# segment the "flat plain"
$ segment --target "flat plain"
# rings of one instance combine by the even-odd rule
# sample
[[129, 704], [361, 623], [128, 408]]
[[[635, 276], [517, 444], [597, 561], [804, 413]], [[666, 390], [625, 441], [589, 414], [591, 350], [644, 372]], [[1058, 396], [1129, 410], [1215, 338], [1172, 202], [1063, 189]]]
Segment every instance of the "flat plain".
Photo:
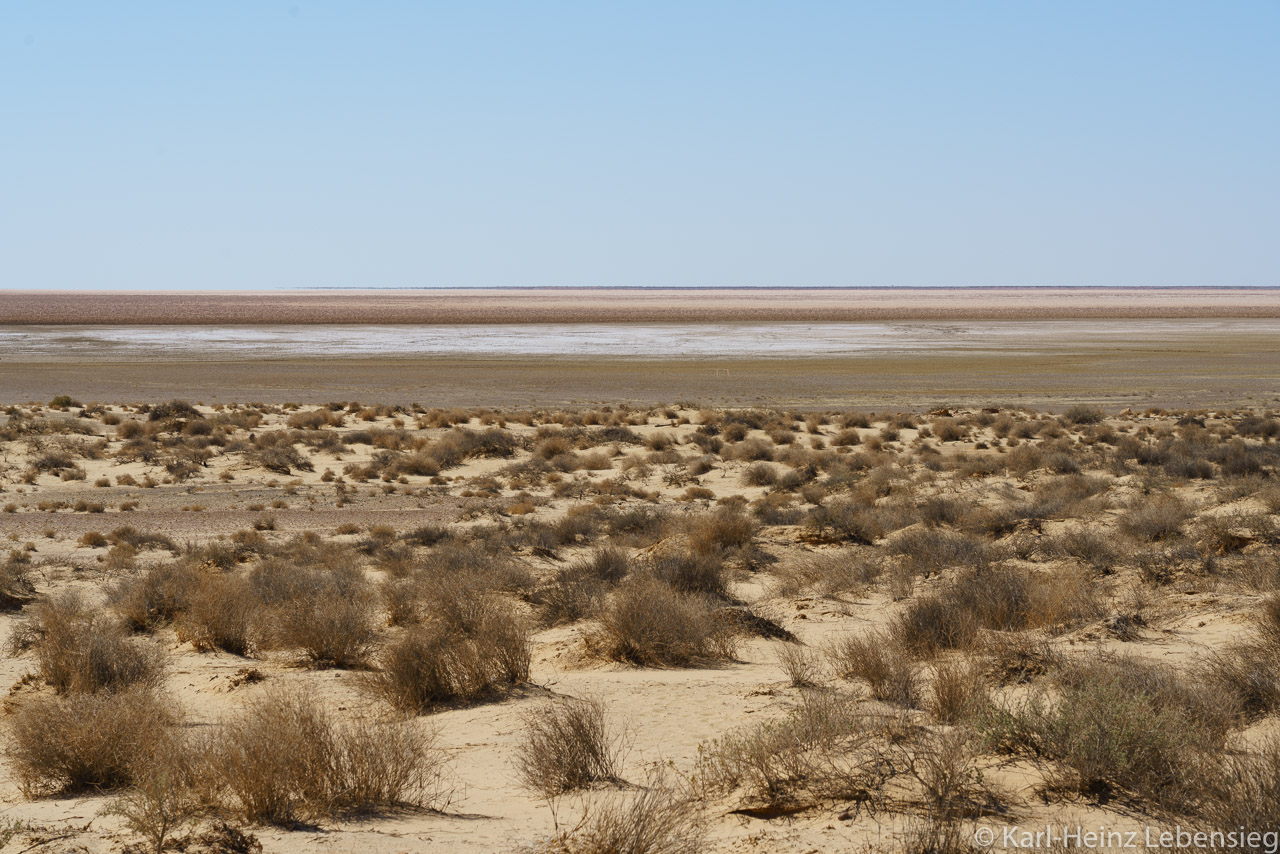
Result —
[[[944, 402], [1052, 407], [1087, 401], [1117, 406], [1193, 407], [1275, 403], [1280, 392], [1280, 289], [1104, 289], [887, 290], [561, 290], [364, 292], [173, 295], [0, 293], [0, 400], [46, 400], [53, 389], [87, 400], [191, 400], [319, 403], [352, 398], [446, 406], [647, 404], [682, 401], [721, 406], [787, 405], [929, 408]], [[479, 324], [552, 324], [567, 341], [582, 328], [630, 334], [640, 324], [699, 324], [735, 344], [701, 341], [694, 356], [653, 330], [654, 346], [641, 354], [613, 355], [604, 347], [575, 354], [503, 352], [500, 344], [481, 353], [393, 345], [340, 353], [300, 353], [283, 334], [278, 348], [262, 342], [251, 351], [211, 340], [217, 330], [256, 329], [259, 340], [279, 324], [312, 324], [318, 342], [337, 329], [358, 330], [360, 324], [381, 324], [384, 337], [426, 326], [474, 336]], [[167, 350], [119, 335], [109, 344], [69, 343], [62, 352], [26, 344], [47, 335], [73, 339], [75, 325], [123, 325], [143, 333], [148, 325], [195, 330], [196, 343]], [[805, 324], [881, 324], [892, 347], [805, 348]], [[785, 334], [797, 343], [780, 355], [767, 355], [735, 343], [751, 333], [772, 341]]]
[[542, 288], [289, 291], [192, 293], [0, 291], [0, 324], [192, 324], [215, 325], [290, 323], [411, 324], [523, 323], [562, 322], [617, 323], [683, 322], [953, 320], [976, 319], [1039, 320], [1086, 318], [1280, 318], [1280, 288], [1045, 288], [706, 288]]
[[[1127, 294], [1132, 332], [1098, 336], [1098, 318], [972, 316], [952, 324], [1018, 324], [1013, 346], [958, 343], [811, 357], [398, 355], [299, 357], [125, 349], [109, 358], [0, 355], [0, 684], [10, 686], [1, 706], [0, 851], [526, 852], [530, 854], [861, 851], [964, 852], [1005, 828], [1272, 830], [1280, 825], [1280, 421], [1269, 292], [1242, 292], [1218, 313], [1161, 308], [1147, 295]], [[112, 309], [110, 323], [176, 322], [160, 309]], [[774, 313], [733, 323], [781, 323]]]

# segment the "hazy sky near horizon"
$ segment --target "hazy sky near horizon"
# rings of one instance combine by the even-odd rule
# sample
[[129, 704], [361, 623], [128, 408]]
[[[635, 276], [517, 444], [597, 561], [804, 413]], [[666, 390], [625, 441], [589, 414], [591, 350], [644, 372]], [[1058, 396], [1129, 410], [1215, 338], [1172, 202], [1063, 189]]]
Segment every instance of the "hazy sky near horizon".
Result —
[[221, 288], [553, 285], [738, 286], [1105, 285], [1280, 285], [1280, 3], [1274, 2], [707, 2], [53, 2], [13, 0], [0, 10], [0, 288]]

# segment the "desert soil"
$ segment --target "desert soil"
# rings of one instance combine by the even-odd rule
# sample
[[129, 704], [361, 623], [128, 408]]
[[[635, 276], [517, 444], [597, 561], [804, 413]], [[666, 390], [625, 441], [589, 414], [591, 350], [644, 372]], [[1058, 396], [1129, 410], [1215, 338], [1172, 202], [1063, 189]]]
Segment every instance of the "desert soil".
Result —
[[[1229, 444], [1246, 412], [1111, 412], [1076, 423], [1027, 411], [964, 410], [914, 417], [883, 414], [846, 430], [839, 412], [806, 425], [780, 413], [764, 413], [697, 476], [687, 470], [705, 451], [693, 442], [724, 414], [682, 409], [519, 414], [469, 413], [433, 423], [427, 410], [349, 407], [340, 424], [301, 432], [326, 442], [298, 443], [307, 466], [283, 474], [264, 470], [246, 455], [252, 436], [286, 430], [287, 420], [307, 409], [209, 407], [166, 425], [133, 406], [113, 404], [91, 410], [14, 407], [0, 421], [9, 431], [0, 451], [0, 533], [30, 566], [38, 597], [74, 589], [102, 603], [112, 587], [177, 557], [164, 549], [124, 550], [85, 539], [124, 526], [169, 537], [179, 550], [196, 550], [257, 526], [265, 548], [282, 547], [306, 531], [351, 552], [375, 585], [390, 577], [380, 549], [422, 525], [442, 525], [464, 539], [478, 526], [525, 532], [585, 509], [662, 511], [675, 520], [660, 536], [681, 543], [680, 522], [741, 506], [758, 524], [749, 546], [725, 553], [733, 601], [792, 633], [817, 659], [830, 640], [886, 628], [917, 599], [942, 588], [965, 567], [941, 564], [900, 591], [892, 586], [894, 536], [926, 526], [919, 515], [927, 499], [947, 499], [956, 516], [942, 528], [987, 541], [965, 509], [1017, 507], [1057, 489], [1077, 497], [990, 537], [991, 546], [1020, 571], [1087, 578], [1101, 609], [1066, 625], [1013, 632], [1066, 657], [1104, 650], [1193, 672], [1213, 652], [1250, 635], [1253, 611], [1276, 579], [1273, 531], [1279, 504], [1271, 479], [1210, 471], [1192, 480], [1158, 464], [1114, 460], [1121, 437], [1155, 448], [1179, 440]], [[355, 820], [329, 820], [299, 830], [252, 826], [267, 852], [510, 852], [568, 826], [599, 791], [549, 803], [520, 785], [513, 765], [525, 715], [556, 696], [598, 697], [629, 739], [621, 777], [640, 782], [654, 765], [669, 763], [686, 778], [715, 739], [785, 715], [803, 696], [778, 663], [784, 641], [744, 636], [730, 662], [649, 668], [593, 656], [594, 618], [553, 626], [539, 625], [539, 606], [526, 595], [518, 604], [536, 625], [530, 682], [490, 702], [442, 707], [413, 721], [439, 733], [456, 798], [443, 812], [407, 812]], [[873, 811], [847, 799], [817, 797], [782, 816], [751, 815], [749, 794], [719, 791], [705, 803], [708, 852], [898, 850], [920, 825], [921, 801], [906, 789]], [[263, 650], [248, 657], [196, 650], [163, 624], [152, 633], [170, 661], [164, 685], [194, 726], [210, 726], [276, 685], [302, 684], [337, 711], [386, 711], [356, 670], [309, 668], [292, 649]], [[1144, 802], [1063, 791], [1052, 782], [1053, 765], [979, 748], [975, 762], [993, 804], [989, 824], [1066, 822], [1136, 829], [1160, 820]], [[156, 366], [113, 367], [78, 386], [72, 373], [30, 376], [28, 390], [89, 388], [98, 400], [126, 391], [130, 400], [166, 394], [188, 376], [193, 398], [301, 396], [298, 375], [317, 376], [318, 366], [285, 363], [257, 368], [190, 366], [148, 382]], [[99, 815], [112, 793], [80, 792], [27, 799], [10, 775], [0, 772], [4, 819], [19, 850], [117, 851], [134, 840], [117, 817]], [[509, 458], [470, 458], [434, 476], [371, 477], [360, 468], [388, 461], [355, 433], [373, 431], [430, 449], [456, 429], [480, 431], [504, 425], [518, 444]], [[1135, 560], [1171, 542], [1137, 542], [1117, 532], [1120, 519], [1154, 491], [1175, 495], [1190, 515], [1175, 539], [1192, 557], [1170, 559], [1168, 578], [1147, 582]], [[611, 400], [689, 383], [689, 397], [711, 396], [710, 379], [684, 379], [698, 369], [596, 367], [565, 368], [560, 387]], [[720, 381], [744, 397], [768, 397], [789, 382], [795, 397], [826, 401], [837, 375], [861, 394], [876, 394], [876, 381], [834, 365], [810, 377], [760, 365]], [[808, 519], [819, 503], [844, 501], [846, 492], [867, 506], [905, 515], [906, 527], [859, 545], [816, 536]], [[856, 459], [853, 481], [816, 487], [802, 499], [794, 486], [748, 485], [750, 460], [729, 450], [746, 442], [778, 478], [820, 444], [831, 472]], [[541, 551], [516, 537], [503, 553], [539, 587], [609, 538], [590, 535]], [[364, 400], [393, 388], [412, 398], [429, 386], [410, 364], [359, 366], [325, 392], [340, 397], [362, 387]], [[607, 421], [626, 426], [637, 438], [593, 445], [606, 456], [603, 469], [577, 469], [579, 451], [568, 450], [539, 476], [516, 473], [517, 465], [547, 459], [546, 436], [581, 447]], [[846, 562], [884, 561], [880, 579], [844, 586], [787, 573], [816, 557]], [[840, 679], [825, 665], [818, 681], [847, 701], [933, 727], [929, 710], [877, 702], [859, 679]], [[46, 696], [29, 653], [0, 660], [0, 684], [13, 686], [3, 719], [33, 693]], [[1092, 567], [1054, 544], [1079, 524], [1116, 544]], [[512, 396], [454, 364], [446, 398], [496, 399]], [[1227, 513], [1252, 526], [1220, 556], [1204, 538], [1209, 521]], [[149, 460], [125, 450], [128, 423], [158, 439], [187, 436]], [[529, 396], [547, 397], [550, 369], [508, 367], [498, 385], [526, 383]], [[71, 453], [75, 468], [31, 474], [36, 456], [55, 447]], [[198, 466], [166, 469], [167, 454], [200, 446], [209, 452]], [[1243, 726], [1232, 738], [1248, 746], [1276, 727], [1270, 718]], [[623, 547], [640, 566], [656, 546], [637, 540]], [[1248, 434], [1241, 441], [1265, 457], [1275, 440]], [[0, 643], [8, 639], [23, 616], [0, 614]], [[219, 417], [256, 413], [256, 426], [238, 428]], [[991, 681], [997, 696], [1016, 696], [1028, 687]], [[241, 685], [235, 677], [252, 668], [264, 680]], [[1239, 369], [1244, 392], [1245, 357], [1222, 355]], [[1071, 390], [1087, 394], [1083, 367]], [[422, 559], [434, 546], [409, 550], [409, 560]], [[376, 528], [384, 539], [359, 552]], [[208, 420], [213, 434], [183, 425]], [[402, 630], [382, 626], [382, 644]], [[926, 383], [923, 362], [910, 375]]]

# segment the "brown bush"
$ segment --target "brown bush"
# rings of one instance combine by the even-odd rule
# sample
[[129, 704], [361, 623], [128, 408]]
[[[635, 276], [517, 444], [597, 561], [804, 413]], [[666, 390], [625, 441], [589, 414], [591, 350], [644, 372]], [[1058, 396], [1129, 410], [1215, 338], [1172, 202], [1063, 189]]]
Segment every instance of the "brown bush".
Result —
[[1192, 513], [1179, 498], [1172, 495], [1157, 495], [1140, 501], [1123, 513], [1118, 522], [1120, 531], [1131, 538], [1142, 541], [1153, 541], [1170, 539], [1181, 536], [1183, 526]]
[[697, 854], [704, 850], [705, 822], [699, 802], [687, 792], [672, 785], [662, 772], [654, 772], [643, 785], [628, 793], [615, 792], [596, 799], [588, 806], [585, 815], [571, 828], [557, 830], [552, 837], [521, 849], [521, 854]]
[[516, 769], [523, 785], [546, 798], [551, 798], [566, 792], [586, 788], [595, 783], [616, 781], [622, 746], [620, 735], [611, 731], [607, 721], [604, 703], [594, 699], [563, 698], [541, 706], [523, 716], [523, 737], [516, 754]]
[[344, 415], [340, 412], [333, 412], [327, 409], [315, 409], [290, 415], [286, 422], [286, 426], [292, 429], [309, 430], [318, 430], [324, 427], [339, 427], [343, 425]]
[[474, 620], [469, 631], [460, 632], [441, 619], [411, 628], [403, 637], [389, 646], [378, 660], [379, 670], [368, 679], [371, 688], [400, 710], [421, 714], [445, 703], [474, 702], [496, 696], [502, 689], [527, 681], [531, 659], [529, 631], [521, 619], [506, 604], [490, 599], [483, 615]]
[[861, 444], [861, 438], [859, 432], [855, 429], [842, 429], [831, 439], [831, 444], [836, 447], [847, 447]]
[[987, 705], [988, 699], [986, 684], [981, 671], [971, 663], [954, 661], [935, 665], [929, 707], [939, 722], [948, 725], [955, 725], [967, 721]]
[[286, 475], [291, 474], [296, 469], [300, 471], [315, 471], [312, 463], [305, 457], [287, 439], [274, 444], [252, 447], [245, 455], [246, 461], [270, 472]]
[[957, 599], [942, 594], [930, 594], [913, 600], [891, 625], [890, 633], [895, 642], [913, 655], [933, 655], [944, 650], [970, 648], [975, 644], [980, 626], [977, 616], [965, 609]]
[[[147, 760], [136, 764], [131, 787], [118, 794], [101, 812], [120, 816], [130, 830], [145, 837], [157, 854], [166, 850], [173, 834], [183, 826], [196, 820], [204, 808], [195, 798], [191, 783], [192, 755], [180, 730], [168, 731]], [[253, 854], [252, 848], [240, 847], [238, 851]]]
[[1104, 605], [1087, 578], [1073, 572], [1043, 573], [997, 566], [971, 570], [958, 576], [954, 582], [933, 593], [914, 600], [891, 626], [892, 635], [908, 650], [919, 655], [931, 655], [947, 649], [971, 648], [977, 642], [980, 629], [1012, 631], [1035, 627], [1045, 627], [1058, 630], [1099, 619], [1104, 614]]
[[692, 551], [669, 553], [653, 558], [649, 564], [648, 571], [655, 577], [674, 590], [686, 593], [702, 594], [720, 599], [729, 599], [727, 571], [718, 552], [700, 552]]
[[645, 665], [687, 665], [699, 660], [730, 660], [737, 651], [732, 626], [717, 617], [706, 598], [695, 594], [682, 593], [655, 579], [641, 576], [623, 585], [612, 595], [601, 615], [601, 629], [591, 641], [597, 652], [607, 658]]
[[757, 462], [744, 469], [742, 476], [742, 484], [749, 486], [770, 486], [776, 483], [778, 479], [777, 470], [768, 462]]
[[248, 582], [243, 576], [204, 571], [189, 591], [186, 609], [178, 620], [176, 628], [179, 639], [191, 643], [199, 651], [218, 649], [240, 656], [248, 655], [253, 645], [255, 627], [260, 616], [260, 603], [253, 595]]
[[[1219, 831], [1239, 828], [1246, 830], [1271, 829], [1274, 841], [1274, 829], [1280, 828], [1280, 740], [1272, 736], [1255, 754], [1229, 757], [1215, 772], [1213, 778], [1206, 780], [1209, 796], [1198, 811], [1207, 831]], [[1263, 836], [1251, 844], [1247, 840], [1237, 846], [1240, 850], [1261, 853], [1276, 847]]]
[[1075, 558], [1099, 573], [1109, 574], [1119, 559], [1118, 552], [1110, 539], [1102, 534], [1084, 527], [1076, 527], [1049, 540], [1046, 544], [1046, 550], [1050, 555]]
[[249, 578], [255, 594], [262, 604], [260, 643], [263, 648], [300, 648], [312, 664], [318, 667], [362, 667], [366, 662], [375, 636], [376, 596], [360, 569], [349, 565], [338, 569], [317, 569], [289, 563], [263, 562]]
[[901, 555], [917, 574], [930, 575], [949, 568], [985, 566], [1002, 556], [1001, 550], [989, 543], [960, 533], [934, 528], [924, 528], [916, 527], [897, 533], [886, 545], [886, 551], [890, 554]]
[[810, 510], [806, 525], [810, 539], [820, 542], [844, 542], [871, 545], [885, 535], [887, 528], [885, 516], [877, 508], [846, 500], [832, 502], [814, 507]]
[[87, 789], [110, 789], [128, 785], [166, 743], [167, 732], [176, 721], [170, 702], [147, 688], [137, 687], [113, 693], [83, 694], [34, 698], [23, 703], [12, 723], [9, 758], [24, 794], [29, 797]]
[[798, 808], [826, 799], [874, 799], [892, 772], [884, 744], [885, 722], [880, 715], [862, 710], [850, 698], [826, 691], [805, 691], [787, 716], [743, 728], [711, 743], [703, 751], [697, 774], [711, 792], [741, 791], [749, 806], [761, 808]]
[[715, 552], [746, 548], [751, 544], [756, 532], [756, 524], [747, 516], [734, 510], [724, 509], [712, 513], [704, 514], [693, 519], [689, 524], [689, 543], [694, 552], [705, 555]]
[[772, 596], [788, 598], [803, 595], [833, 596], [842, 593], [863, 591], [880, 575], [880, 567], [872, 555], [852, 550], [842, 550], [835, 552], [805, 554], [783, 563], [772, 571], [769, 589]]
[[891, 638], [881, 633], [872, 632], [861, 635], [847, 635], [833, 641], [827, 648], [827, 657], [836, 675], [845, 679], [857, 678], [866, 681], [874, 698], [910, 707], [918, 707], [921, 699], [919, 679], [912, 661], [900, 651]]
[[1221, 753], [1236, 710], [1222, 704], [1220, 695], [1170, 668], [1121, 657], [1095, 656], [1069, 664], [1058, 673], [1058, 694], [1051, 700], [1043, 690], [1016, 706], [985, 711], [979, 724], [990, 744], [1049, 758], [1058, 762], [1057, 785], [1100, 795], [1117, 790], [1164, 808], [1183, 809], [1201, 798], [1205, 783]]
[[140, 574], [119, 583], [108, 591], [108, 602], [129, 628], [135, 631], [150, 631], [179, 617], [187, 607], [191, 590], [199, 583], [199, 572], [189, 561], [159, 564]]
[[776, 650], [776, 657], [779, 666], [787, 677], [789, 686], [799, 688], [812, 688], [822, 681], [822, 662], [809, 648], [795, 644], [782, 644]]
[[1215, 687], [1222, 697], [1230, 699], [1248, 717], [1261, 716], [1280, 709], [1280, 674], [1276, 668], [1275, 663], [1280, 652], [1274, 645], [1249, 639], [1211, 653], [1208, 659], [1205, 676], [1206, 683]]
[[1280, 709], [1280, 674], [1274, 665], [1280, 654], [1280, 593], [1264, 600], [1258, 615], [1255, 635], [1210, 655], [1207, 665], [1206, 681], [1220, 691], [1222, 696], [1232, 698], [1243, 714], [1252, 717], [1266, 714]]
[[443, 760], [430, 736], [409, 722], [380, 722], [366, 717], [340, 724], [314, 698], [296, 690], [273, 690], [251, 701], [239, 714], [223, 723], [198, 751], [205, 757], [198, 768], [199, 784], [218, 807], [243, 821], [288, 826], [303, 821], [363, 814], [408, 805], [438, 808], [448, 802], [449, 792], [443, 784]]
[[34, 648], [42, 678], [60, 693], [91, 693], [101, 691], [118, 691], [133, 686], [156, 686], [163, 675], [164, 661], [162, 651], [150, 642], [130, 637], [120, 623], [88, 606], [76, 593], [63, 593], [33, 606], [30, 617], [16, 629], [10, 643], [14, 653]]
[[590, 558], [577, 560], [557, 572], [550, 583], [536, 590], [532, 598], [535, 604], [541, 606], [540, 620], [546, 625], [570, 623], [596, 614], [608, 590], [631, 571], [631, 560], [624, 551], [615, 547], [599, 548]]
[[21, 608], [35, 597], [35, 589], [30, 577], [29, 562], [21, 552], [14, 551], [10, 553], [0, 565], [0, 610], [16, 610]]

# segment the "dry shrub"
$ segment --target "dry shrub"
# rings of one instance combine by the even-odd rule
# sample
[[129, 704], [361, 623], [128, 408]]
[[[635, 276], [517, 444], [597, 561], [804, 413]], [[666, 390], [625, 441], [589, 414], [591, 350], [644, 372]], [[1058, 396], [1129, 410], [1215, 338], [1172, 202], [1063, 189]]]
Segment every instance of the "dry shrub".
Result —
[[934, 814], [928, 814], [916, 819], [902, 843], [902, 854], [979, 854], [987, 849], [974, 845], [971, 828], [960, 821], [946, 816]]
[[1253, 717], [1267, 714], [1280, 708], [1280, 673], [1275, 664], [1280, 652], [1275, 646], [1253, 640], [1248, 640], [1230, 646], [1223, 650], [1212, 652], [1207, 662], [1205, 681], [1217, 689], [1223, 697], [1231, 698], [1244, 716]]
[[424, 713], [443, 703], [478, 701], [497, 694], [502, 688], [528, 681], [531, 656], [529, 629], [511, 607], [493, 597], [488, 597], [482, 615], [475, 618], [467, 631], [460, 631], [445, 620], [437, 620], [412, 628], [400, 639], [389, 646], [379, 660], [379, 672], [370, 676], [369, 685], [398, 709], [413, 713]]
[[699, 660], [731, 660], [737, 650], [732, 625], [718, 616], [706, 598], [696, 594], [682, 593], [651, 577], [639, 576], [620, 587], [608, 601], [601, 615], [601, 628], [590, 640], [594, 649], [605, 658], [645, 665], [685, 666]]
[[1007, 505], [989, 506], [976, 504], [966, 506], [961, 513], [960, 526], [968, 532], [989, 537], [1000, 537], [1014, 532], [1022, 520], [1026, 517], [1027, 509], [1019, 505]]
[[533, 602], [542, 606], [541, 619], [546, 626], [574, 622], [597, 613], [607, 591], [631, 572], [631, 560], [624, 550], [614, 547], [607, 547], [596, 550], [589, 558], [576, 560], [567, 567], [558, 571], [551, 582], [535, 592]]
[[1142, 541], [1153, 541], [1171, 539], [1181, 536], [1183, 526], [1192, 513], [1180, 499], [1173, 495], [1163, 494], [1144, 499], [1132, 506], [1121, 515], [1118, 523], [1120, 531], [1131, 538]]
[[803, 807], [824, 799], [866, 799], [879, 790], [892, 771], [884, 745], [885, 719], [879, 715], [858, 710], [857, 702], [838, 694], [820, 691], [804, 691], [799, 704], [784, 718], [771, 720], [739, 730], [713, 742], [700, 751], [699, 777], [711, 791], [740, 791], [749, 805], [766, 808]]
[[10, 642], [12, 652], [34, 649], [42, 678], [60, 693], [91, 693], [101, 691], [117, 691], [133, 686], [157, 686], [162, 676], [164, 667], [163, 652], [150, 642], [130, 637], [119, 622], [94, 610], [75, 593], [65, 593], [34, 605], [30, 617], [15, 630]]
[[1268, 542], [1274, 537], [1275, 527], [1268, 514], [1260, 513], [1232, 512], [1202, 517], [1199, 524], [1199, 547], [1204, 554], [1225, 555], [1238, 552], [1256, 541]]
[[934, 496], [927, 499], [917, 508], [921, 520], [926, 526], [935, 527], [942, 525], [957, 525], [962, 521], [966, 509], [968, 505], [960, 499], [942, 496]]
[[791, 598], [803, 595], [832, 596], [842, 593], [862, 592], [880, 575], [880, 566], [870, 554], [851, 550], [843, 550], [835, 552], [804, 554], [785, 563], [773, 570], [769, 585], [770, 595], [783, 598]]
[[1253, 846], [1246, 842], [1236, 847], [1243, 851], [1263, 852], [1276, 850], [1276, 829], [1280, 828], [1280, 739], [1272, 737], [1253, 755], [1231, 757], [1224, 762], [1213, 779], [1207, 781], [1212, 794], [1199, 812], [1207, 830], [1218, 831], [1242, 828], [1248, 831], [1268, 830], [1271, 838], [1255, 838]]
[[876, 631], [860, 635], [847, 635], [834, 640], [827, 648], [827, 657], [835, 674], [842, 679], [858, 678], [865, 681], [876, 699], [911, 707], [919, 707], [921, 698], [919, 681], [914, 664], [908, 656], [904, 655], [888, 636]]
[[777, 470], [768, 462], [756, 462], [744, 469], [742, 476], [742, 484], [749, 486], [770, 486], [776, 483], [778, 479]]
[[912, 602], [891, 624], [890, 635], [897, 644], [913, 655], [933, 655], [944, 650], [970, 648], [976, 643], [980, 626], [977, 616], [969, 611], [955, 598], [948, 596], [944, 593], [920, 596]]
[[716, 512], [698, 516], [689, 523], [689, 538], [690, 546], [697, 554], [706, 554], [749, 547], [756, 532], [756, 525], [749, 517], [732, 509], [723, 509]]
[[776, 650], [776, 655], [779, 666], [783, 671], [792, 687], [807, 688], [816, 686], [822, 680], [822, 662], [809, 648], [794, 644], [782, 644]]
[[408, 622], [441, 621], [460, 634], [470, 633], [487, 619], [498, 591], [524, 592], [531, 585], [521, 569], [502, 562], [494, 562], [490, 556], [475, 549], [449, 549], [432, 556], [434, 560], [415, 576], [405, 594], [411, 601], [404, 606], [413, 612]]
[[977, 756], [970, 743], [971, 734], [962, 728], [957, 727], [943, 732], [925, 731], [912, 741], [895, 744], [895, 755], [904, 769], [918, 784], [926, 805], [926, 815], [935, 821], [947, 822], [975, 814], [979, 799], [983, 793], [981, 776], [977, 768]]
[[1259, 633], [1265, 643], [1280, 651], [1280, 593], [1272, 595], [1263, 601], [1258, 617]]
[[1097, 586], [1084, 571], [1068, 569], [1054, 572], [1030, 573], [1030, 607], [1022, 627], [1042, 627], [1054, 634], [1101, 619], [1106, 612], [1106, 603]]
[[915, 588], [917, 577], [907, 564], [897, 563], [890, 567], [884, 577], [884, 588], [894, 602], [905, 600], [911, 596]]
[[268, 471], [288, 476], [295, 469], [302, 471], [314, 471], [314, 466], [286, 439], [276, 444], [263, 447], [253, 446], [245, 455], [246, 461]]
[[259, 603], [254, 596], [247, 580], [239, 575], [205, 572], [200, 575], [196, 584], [188, 593], [188, 603], [176, 626], [179, 639], [190, 642], [199, 651], [218, 649], [240, 656], [248, 655], [252, 647], [255, 624], [259, 614]]
[[523, 719], [523, 736], [515, 759], [516, 769], [523, 785], [547, 799], [570, 791], [587, 788], [595, 783], [616, 781], [622, 746], [621, 737], [609, 730], [604, 703], [596, 699], [563, 698], [528, 712]]
[[131, 787], [123, 791], [104, 808], [103, 813], [119, 815], [129, 829], [145, 837], [157, 854], [166, 850], [171, 835], [184, 825], [194, 821], [201, 811], [201, 806], [192, 795], [191, 778], [191, 757], [186, 745], [179, 734], [171, 730], [150, 761], [138, 764]]
[[140, 574], [119, 583], [109, 590], [108, 599], [111, 606], [122, 618], [130, 629], [137, 631], [150, 631], [178, 618], [187, 607], [191, 589], [198, 586], [199, 571], [188, 561], [159, 564]]
[[997, 747], [1053, 759], [1057, 764], [1056, 783], [1064, 788], [1101, 795], [1117, 790], [1162, 807], [1178, 809], [1196, 801], [1221, 752], [1235, 713], [1217, 692], [1172, 669], [1127, 658], [1098, 655], [1066, 665], [1058, 674], [1058, 691], [1052, 700], [1043, 689], [1020, 703], [1003, 708], [989, 707], [981, 717], [979, 726], [989, 741]]
[[343, 425], [344, 419], [344, 414], [340, 412], [333, 412], [327, 409], [315, 409], [290, 415], [286, 422], [286, 426], [292, 429], [309, 430], [318, 430], [324, 427], [339, 427]]
[[954, 725], [966, 721], [987, 705], [988, 697], [986, 684], [980, 669], [970, 662], [953, 661], [939, 664], [935, 666], [929, 707], [941, 724]]
[[35, 589], [30, 577], [29, 562], [23, 554], [15, 551], [10, 553], [0, 566], [0, 610], [16, 610], [21, 608], [35, 597]]
[[1045, 550], [1050, 555], [1074, 558], [1084, 563], [1097, 572], [1108, 574], [1119, 559], [1118, 553], [1110, 538], [1084, 527], [1076, 527], [1047, 541]]
[[1102, 411], [1079, 403], [1067, 409], [1063, 415], [1063, 419], [1073, 425], [1089, 425], [1101, 423], [1106, 416]]
[[317, 700], [297, 690], [277, 689], [252, 700], [237, 716], [223, 723], [200, 749], [203, 759], [197, 772], [209, 799], [242, 821], [290, 826], [301, 821], [369, 813], [405, 805], [438, 808], [448, 801], [449, 794], [442, 784], [443, 760], [435, 747], [433, 737], [407, 721], [380, 722], [366, 717], [338, 723]]
[[259, 644], [264, 648], [300, 648], [312, 664], [318, 667], [359, 667], [365, 664], [375, 637], [376, 596], [373, 589], [360, 569], [350, 565], [334, 569], [305, 567], [290, 563], [264, 562], [250, 575], [250, 583], [262, 606]]
[[575, 564], [557, 572], [550, 583], [537, 590], [533, 598], [534, 603], [541, 606], [540, 619], [544, 625], [549, 626], [572, 623], [596, 615], [608, 589], [607, 585], [598, 578], [583, 569], [580, 565]]
[[120, 526], [111, 531], [106, 537], [107, 541], [116, 546], [127, 545], [139, 550], [152, 549], [164, 549], [176, 555], [181, 551], [170, 537], [161, 534], [141, 532], [130, 526]]
[[1206, 681], [1222, 692], [1223, 696], [1234, 698], [1242, 713], [1250, 717], [1263, 715], [1280, 709], [1280, 674], [1275, 663], [1280, 657], [1280, 593], [1264, 600], [1258, 615], [1255, 636], [1239, 642], [1210, 656], [1207, 667]]
[[700, 854], [704, 849], [705, 828], [700, 803], [684, 790], [673, 786], [662, 772], [655, 772], [644, 785], [629, 793], [612, 793], [591, 802], [573, 827], [559, 830], [550, 838], [521, 849], [521, 854]]
[[980, 629], [1014, 631], [1034, 627], [1047, 627], [1056, 630], [1099, 619], [1104, 612], [1104, 605], [1086, 577], [1074, 572], [1040, 573], [1006, 567], [993, 566], [964, 572], [951, 584], [937, 592], [913, 601], [892, 625], [892, 633], [907, 650], [920, 655], [932, 655], [942, 650], [970, 648], [977, 641]]
[[992, 567], [963, 574], [941, 594], [943, 599], [974, 616], [983, 628], [1007, 631], [1043, 626], [1059, 629], [1098, 619], [1103, 615], [1104, 607], [1089, 579], [1079, 572], [1066, 571], [1042, 573], [1005, 567]]
[[39, 697], [24, 702], [12, 722], [9, 757], [24, 795], [31, 797], [87, 789], [109, 789], [128, 785], [136, 780], [139, 768], [154, 759], [165, 745], [168, 729], [177, 722], [170, 703], [150, 689], [138, 687], [112, 693], [74, 694], [58, 697]]
[[855, 429], [842, 429], [831, 439], [831, 445], [835, 447], [844, 447], [853, 446], [861, 444], [861, 438], [859, 432]]
[[901, 555], [916, 573], [928, 575], [953, 567], [966, 567], [985, 566], [1002, 556], [1000, 549], [986, 542], [960, 533], [933, 528], [914, 528], [898, 533], [886, 546], [887, 553]]
[[724, 600], [729, 599], [728, 580], [723, 560], [718, 552], [705, 552], [692, 551], [669, 553], [653, 558], [647, 569], [653, 576], [675, 590], [686, 593], [701, 594]]
[[871, 545], [886, 534], [886, 518], [877, 508], [846, 500], [816, 506], [810, 510], [806, 523], [808, 539], [818, 542], [844, 542]]

